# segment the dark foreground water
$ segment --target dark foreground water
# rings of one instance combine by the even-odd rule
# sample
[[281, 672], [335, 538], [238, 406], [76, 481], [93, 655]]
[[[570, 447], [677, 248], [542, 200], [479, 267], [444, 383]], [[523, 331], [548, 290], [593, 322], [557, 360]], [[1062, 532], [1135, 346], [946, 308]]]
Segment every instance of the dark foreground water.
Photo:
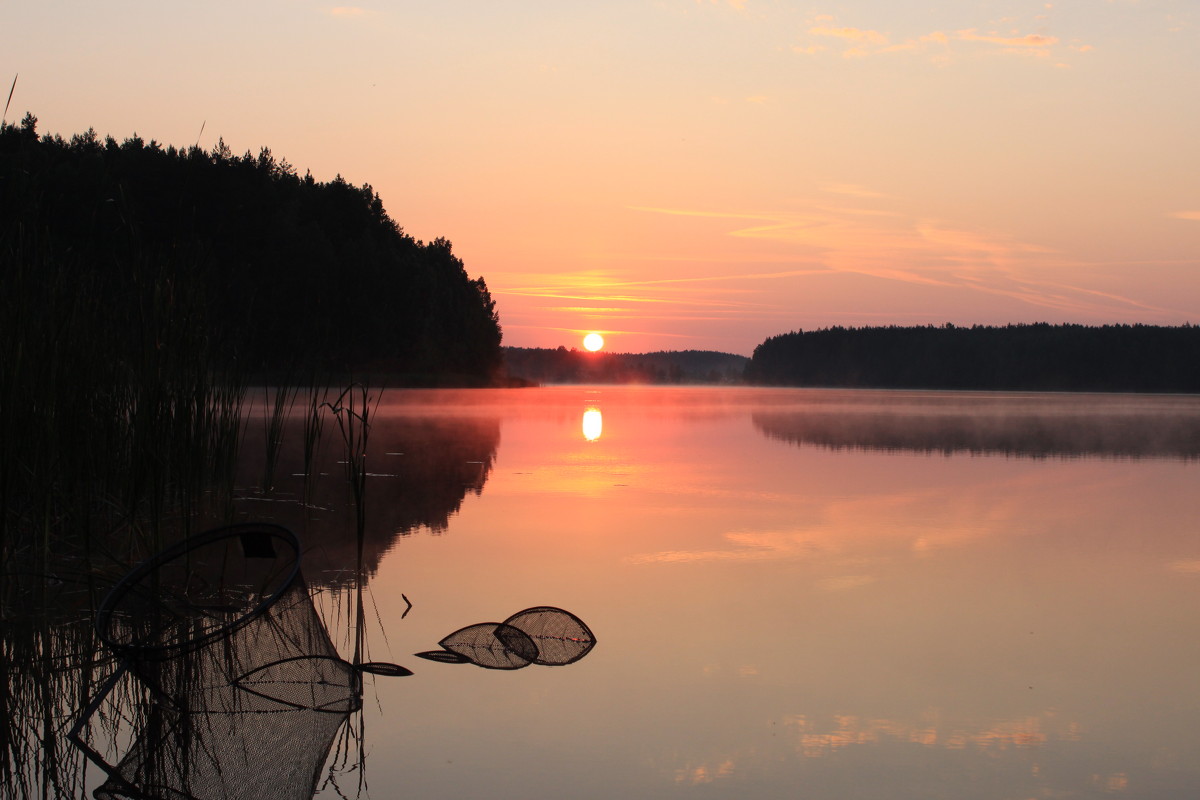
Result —
[[[354, 739], [352, 759], [301, 738], [283, 758], [316, 761], [316, 795], [386, 798], [985, 798], [1190, 797], [1200, 792], [1200, 491], [1200, 398], [663, 388], [560, 387], [533, 390], [387, 393], [375, 409], [366, 453], [363, 627], [368, 658], [405, 665], [412, 676], [367, 678], [362, 710], [336, 717]], [[298, 432], [289, 431], [271, 493], [244, 491], [235, 505], [241, 518], [284, 522], [302, 536], [308, 584], [335, 588], [357, 561], [336, 427], [325, 427], [322, 476], [303, 493]], [[542, 604], [567, 609], [589, 625], [597, 644], [574, 664], [499, 670], [418, 658], [453, 631]], [[316, 603], [344, 659], [360, 617], [331, 588]], [[258, 737], [244, 722], [230, 735]]]

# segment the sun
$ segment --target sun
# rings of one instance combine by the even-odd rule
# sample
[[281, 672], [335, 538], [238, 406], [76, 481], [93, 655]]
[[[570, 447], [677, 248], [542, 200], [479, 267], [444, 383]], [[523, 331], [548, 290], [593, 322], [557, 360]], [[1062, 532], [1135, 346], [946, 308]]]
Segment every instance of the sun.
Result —
[[598, 351], [604, 346], [604, 338], [598, 333], [593, 332], [586, 335], [583, 340], [583, 344], [586, 349], [593, 352]]

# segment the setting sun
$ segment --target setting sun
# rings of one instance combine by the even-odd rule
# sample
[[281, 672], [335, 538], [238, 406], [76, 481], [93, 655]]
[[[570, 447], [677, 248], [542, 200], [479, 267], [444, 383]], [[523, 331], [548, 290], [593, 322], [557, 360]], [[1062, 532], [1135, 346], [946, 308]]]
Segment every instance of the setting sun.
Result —
[[593, 352], [598, 351], [604, 346], [604, 338], [598, 333], [593, 332], [586, 335], [583, 340], [583, 344], [586, 349]]

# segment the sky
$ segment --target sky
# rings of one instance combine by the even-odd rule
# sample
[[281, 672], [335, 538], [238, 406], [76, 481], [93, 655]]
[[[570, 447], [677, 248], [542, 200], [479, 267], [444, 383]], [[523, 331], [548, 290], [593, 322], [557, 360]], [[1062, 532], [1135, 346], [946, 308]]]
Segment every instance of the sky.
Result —
[[255, 0], [179, 3], [136, 0], [10, 2], [0, 4], [0, 83], [17, 80], [6, 121], [34, 113], [40, 133], [97, 133], [212, 149], [220, 137], [237, 153], [268, 147], [303, 173], [373, 186], [396, 223], [416, 239], [448, 238], [471, 275], [484, 277], [497, 302], [506, 346], [579, 347], [584, 333], [600, 331], [615, 352], [702, 349], [748, 354], [769, 335], [834, 326], [1050, 323], [1200, 324], [1200, 4], [1192, 0], [812, 0], [423, 0]]

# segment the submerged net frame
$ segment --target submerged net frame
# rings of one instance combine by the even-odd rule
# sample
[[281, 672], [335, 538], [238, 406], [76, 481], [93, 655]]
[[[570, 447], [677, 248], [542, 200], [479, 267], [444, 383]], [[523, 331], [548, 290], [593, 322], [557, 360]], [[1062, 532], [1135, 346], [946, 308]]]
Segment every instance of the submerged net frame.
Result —
[[[80, 716], [69, 737], [109, 778], [94, 793], [99, 800], [156, 797], [234, 800], [257, 798], [310, 798], [337, 735], [351, 713], [361, 709], [362, 672], [407, 676], [406, 668], [386, 663], [352, 664], [339, 656], [301, 573], [298, 539], [284, 527], [254, 523], [214, 529], [171, 547], [131, 571], [104, 600], [96, 620], [97, 635], [121, 657], [121, 665]], [[85, 743], [82, 731], [124, 674], [133, 674], [158, 700], [142, 718], [133, 743], [114, 766]]]
[[94, 793], [97, 800], [148, 796], [228, 800], [312, 797], [317, 777], [344, 722], [361, 707], [361, 672], [337, 655], [303, 580], [299, 578], [275, 604], [235, 631], [203, 647], [169, 659], [128, 662], [128, 668], [160, 698], [129, 749], [115, 766], [104, 765], [110, 778]]
[[182, 541], [137, 566], [116, 584], [98, 608], [95, 627], [100, 640], [122, 657], [135, 660], [166, 659], [183, 654], [236, 631], [277, 602], [300, 575], [300, 544], [294, 533], [279, 525], [262, 523], [244, 523], [213, 529]]

